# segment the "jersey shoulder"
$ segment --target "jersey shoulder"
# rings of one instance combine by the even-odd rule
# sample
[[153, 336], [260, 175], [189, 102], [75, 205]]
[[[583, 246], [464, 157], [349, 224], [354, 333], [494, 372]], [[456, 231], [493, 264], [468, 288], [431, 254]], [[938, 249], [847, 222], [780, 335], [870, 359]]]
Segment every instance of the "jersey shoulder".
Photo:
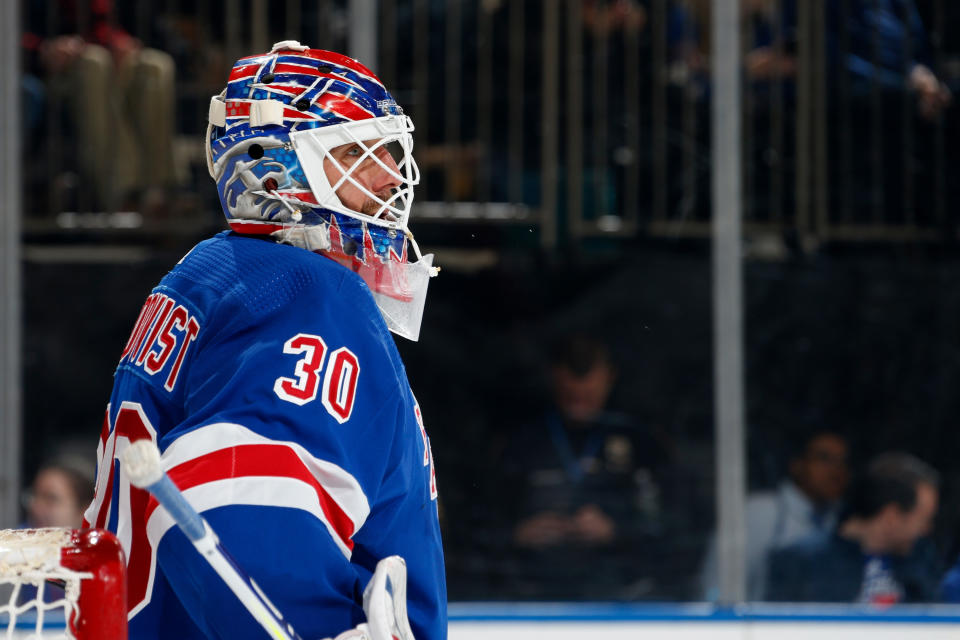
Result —
[[[210, 305], [226, 300], [241, 305], [246, 313], [255, 316], [268, 315], [301, 299], [305, 293], [323, 291], [330, 304], [341, 300], [344, 294], [358, 294], [356, 283], [350, 281], [360, 279], [343, 267], [321, 256], [296, 247], [276, 243], [271, 240], [241, 235], [230, 232], [223, 232], [195, 246], [170, 272], [160, 283], [160, 287], [169, 287], [182, 292], [201, 303], [208, 301]], [[346, 305], [356, 300], [342, 300]]]
[[201, 351], [209, 365], [235, 363], [257, 345], [272, 351], [271, 343], [302, 333], [321, 334], [332, 343], [348, 345], [361, 342], [380, 356], [374, 360], [391, 359], [389, 336], [370, 293], [359, 276], [331, 260], [301, 249], [226, 231], [198, 244], [165, 276], [146, 299], [118, 364], [118, 373], [128, 372], [152, 387], [163, 386], [166, 393], [174, 392], [178, 381], [188, 377]]
[[402, 389], [406, 384], [404, 371], [394, 343], [372, 295], [360, 276], [330, 259], [300, 248], [275, 243], [270, 240], [224, 232], [197, 245], [162, 281], [157, 289], [179, 300], [183, 298], [195, 307], [202, 326], [197, 343], [205, 364], [201, 369], [227, 363], [234, 369], [255, 376], [273, 374], [277, 353], [301, 354], [311, 340], [324, 346], [316, 353], [332, 355], [339, 349], [349, 350], [364, 365], [362, 379], [378, 388], [380, 394], [392, 386]]

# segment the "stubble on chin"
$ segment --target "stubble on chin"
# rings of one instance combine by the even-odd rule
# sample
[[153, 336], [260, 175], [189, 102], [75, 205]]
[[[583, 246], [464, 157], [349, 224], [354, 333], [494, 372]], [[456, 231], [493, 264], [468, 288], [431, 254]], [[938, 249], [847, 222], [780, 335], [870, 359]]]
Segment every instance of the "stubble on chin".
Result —
[[377, 214], [381, 207], [381, 205], [373, 200], [368, 198], [363, 203], [360, 210], [364, 215], [373, 216]]
[[376, 194], [380, 201], [375, 200], [371, 198], [366, 198], [363, 203], [360, 209], [360, 212], [366, 215], [375, 216], [383, 210], [386, 213], [382, 216], [389, 219], [390, 215], [387, 207], [384, 206], [384, 203], [388, 202], [391, 195], [392, 194], [388, 191]]

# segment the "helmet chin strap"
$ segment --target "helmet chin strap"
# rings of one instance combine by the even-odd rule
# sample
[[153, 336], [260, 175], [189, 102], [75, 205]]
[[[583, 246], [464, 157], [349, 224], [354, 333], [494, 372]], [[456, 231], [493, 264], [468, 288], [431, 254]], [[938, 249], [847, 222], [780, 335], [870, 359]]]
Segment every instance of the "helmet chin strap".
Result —
[[[417, 257], [417, 262], [423, 261], [423, 257], [411, 231], [405, 227], [404, 232], [407, 239], [411, 244]], [[440, 266], [429, 266], [429, 277], [435, 277], [439, 274]]]
[[298, 209], [295, 209], [290, 200], [293, 200], [299, 204], [303, 204], [299, 200], [293, 199], [283, 196], [275, 190], [270, 190], [256, 193], [261, 193], [266, 197], [277, 200], [287, 209], [290, 215], [290, 220], [295, 223], [301, 222], [302, 218], [302, 211]]

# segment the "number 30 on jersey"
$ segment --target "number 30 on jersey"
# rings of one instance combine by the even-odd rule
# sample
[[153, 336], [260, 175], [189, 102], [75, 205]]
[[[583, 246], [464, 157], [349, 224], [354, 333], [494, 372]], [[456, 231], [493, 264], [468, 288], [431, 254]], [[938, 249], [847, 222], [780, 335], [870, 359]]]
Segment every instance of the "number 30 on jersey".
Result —
[[[283, 354], [302, 356], [296, 363], [293, 377], [280, 376], [275, 380], [273, 390], [279, 398], [300, 406], [310, 403], [320, 396], [323, 405], [329, 414], [342, 424], [348, 421], [353, 410], [360, 371], [359, 361], [354, 353], [345, 347], [341, 347], [328, 354], [328, 348], [324, 340], [318, 335], [299, 333], [284, 342]], [[434, 501], [437, 497], [436, 480], [431, 449], [418, 405], [415, 401], [414, 413], [422, 436], [424, 454], [423, 466], [430, 469], [430, 496]]]
[[299, 405], [304, 405], [315, 400], [319, 394], [323, 405], [329, 414], [342, 424], [348, 421], [352, 413], [360, 371], [360, 366], [356, 355], [345, 347], [340, 347], [328, 355], [328, 348], [321, 336], [299, 333], [285, 342], [283, 352], [292, 355], [302, 355], [295, 368], [294, 377], [278, 377], [274, 384], [274, 391], [281, 399]]

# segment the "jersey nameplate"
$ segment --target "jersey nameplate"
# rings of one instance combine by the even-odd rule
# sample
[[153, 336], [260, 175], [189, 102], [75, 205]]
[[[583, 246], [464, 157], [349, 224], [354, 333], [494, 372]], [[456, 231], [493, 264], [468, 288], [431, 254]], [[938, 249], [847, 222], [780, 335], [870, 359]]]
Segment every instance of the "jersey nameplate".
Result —
[[120, 364], [126, 363], [139, 367], [149, 375], [154, 376], [164, 370], [171, 361], [173, 362], [164, 382], [164, 387], [168, 392], [174, 389], [186, 354], [190, 346], [196, 339], [200, 329], [200, 324], [192, 314], [182, 305], [163, 293], [153, 293], [147, 299], [121, 356]]

